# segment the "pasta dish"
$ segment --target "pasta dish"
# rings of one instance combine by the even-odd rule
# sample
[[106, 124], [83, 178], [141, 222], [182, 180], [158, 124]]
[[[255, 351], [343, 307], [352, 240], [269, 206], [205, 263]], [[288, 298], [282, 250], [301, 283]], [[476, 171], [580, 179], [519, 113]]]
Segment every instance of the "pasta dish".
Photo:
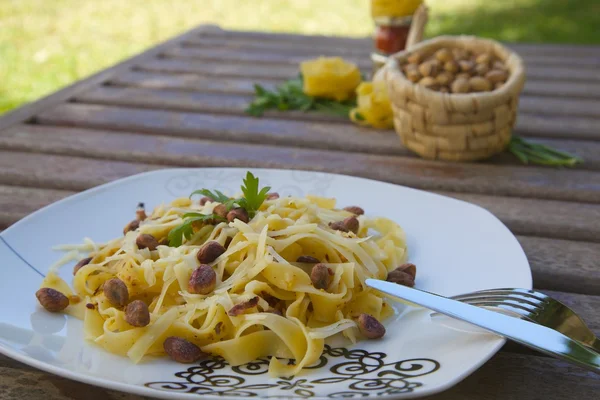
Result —
[[381, 217], [367, 217], [359, 206], [336, 209], [336, 199], [319, 197], [283, 197], [259, 186], [259, 180], [248, 172], [239, 196], [230, 197], [218, 191], [203, 189], [155, 208], [148, 216], [140, 203], [135, 219], [125, 227], [123, 236], [100, 245], [86, 239], [84, 244], [58, 247], [68, 252], [58, 264], [79, 260], [75, 267], [72, 288], [56, 274], [54, 265], [36, 294], [41, 305], [49, 311], [69, 313], [83, 319], [85, 338], [112, 353], [128, 357], [136, 363], [146, 356], [167, 355], [179, 362], [194, 362], [206, 356], [221, 356], [232, 365], [240, 365], [264, 357], [270, 357], [269, 373], [274, 376], [293, 376], [320, 359], [325, 339], [340, 334], [353, 343], [363, 339], [379, 339], [386, 333], [382, 322], [394, 312], [382, 295], [364, 285], [367, 278], [378, 278], [410, 286], [414, 285], [416, 266], [406, 263], [407, 252], [404, 232], [394, 221]]

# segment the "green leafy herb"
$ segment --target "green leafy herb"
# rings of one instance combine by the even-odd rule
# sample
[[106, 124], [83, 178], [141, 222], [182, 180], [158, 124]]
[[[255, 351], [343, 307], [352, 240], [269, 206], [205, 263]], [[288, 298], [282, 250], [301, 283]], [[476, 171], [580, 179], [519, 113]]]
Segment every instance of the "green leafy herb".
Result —
[[548, 146], [531, 142], [517, 136], [513, 136], [507, 150], [518, 158], [523, 164], [535, 164], [551, 166], [566, 166], [571, 167], [584, 161], [581, 158], [574, 155], [556, 150]]
[[193, 196], [197, 194], [201, 194], [204, 196], [208, 197], [214, 201], [218, 202], [223, 203], [229, 200], [230, 198], [221, 192], [217, 190], [211, 191], [207, 189], [201, 189], [195, 191], [191, 193], [189, 197], [191, 198]]
[[[268, 193], [271, 188], [267, 187], [259, 188], [259, 178], [255, 177], [251, 172], [247, 172], [246, 176], [243, 182], [242, 190], [244, 197], [237, 199], [229, 197], [217, 190], [212, 191], [207, 189], [202, 189], [194, 191], [190, 196], [200, 194], [226, 205], [228, 210], [237, 204], [237, 205], [246, 209], [250, 218], [253, 218], [265, 200]], [[194, 235], [194, 222], [200, 222], [204, 223], [209, 222], [225, 222], [227, 219], [215, 214], [209, 214], [207, 215], [193, 212], [184, 214], [181, 218], [185, 221], [180, 225], [172, 229], [168, 234], [169, 246], [174, 247], [178, 247], [182, 245], [184, 238], [188, 240]]]
[[225, 222], [227, 219], [215, 214], [208, 214], [208, 215], [197, 213], [187, 213], [182, 216], [184, 221], [182, 224], [172, 229], [168, 234], [169, 246], [174, 247], [178, 247], [182, 245], [184, 236], [188, 240], [194, 235], [194, 222], [220, 221]]
[[242, 191], [244, 195], [244, 197], [237, 200], [236, 203], [247, 211], [250, 219], [252, 219], [266, 198], [267, 194], [271, 188], [267, 186], [259, 190], [259, 179], [250, 172], [248, 170], [246, 177], [243, 181]]
[[360, 113], [359, 112], [355, 112], [354, 117], [357, 119], [355, 120], [361, 121], [365, 121], [365, 117]]
[[227, 211], [231, 209], [236, 201], [236, 199], [230, 197], [217, 190], [212, 191], [208, 189], [202, 189], [194, 191], [190, 194], [190, 198], [196, 194], [200, 194], [204, 196], [208, 197], [214, 201], [224, 204], [227, 208]]
[[290, 110], [311, 111], [315, 111], [328, 114], [347, 117], [351, 109], [356, 106], [355, 100], [341, 102], [333, 100], [313, 97], [306, 95], [303, 91], [303, 83], [301, 75], [299, 78], [289, 80], [280, 85], [278, 85], [274, 91], [270, 91], [259, 85], [254, 85], [255, 93], [255, 98], [250, 104], [246, 110], [247, 113], [253, 116], [259, 117], [263, 115], [265, 111], [272, 109], [282, 111]]

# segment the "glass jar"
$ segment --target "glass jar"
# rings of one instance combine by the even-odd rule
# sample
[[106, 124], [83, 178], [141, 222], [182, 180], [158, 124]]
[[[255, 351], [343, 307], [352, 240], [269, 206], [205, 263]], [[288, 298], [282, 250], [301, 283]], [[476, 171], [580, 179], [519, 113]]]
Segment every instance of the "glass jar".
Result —
[[376, 25], [374, 39], [374, 44], [376, 52], [385, 55], [390, 55], [396, 53], [405, 49], [406, 44], [412, 20], [412, 16], [407, 17], [397, 18], [379, 18], [375, 20]]

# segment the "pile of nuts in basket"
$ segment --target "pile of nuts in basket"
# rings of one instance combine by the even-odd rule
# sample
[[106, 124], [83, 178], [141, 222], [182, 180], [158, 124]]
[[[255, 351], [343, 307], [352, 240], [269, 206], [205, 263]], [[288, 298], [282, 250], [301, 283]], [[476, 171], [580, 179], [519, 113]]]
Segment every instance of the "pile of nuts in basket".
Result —
[[492, 91], [501, 87], [508, 80], [509, 72], [502, 61], [489, 53], [475, 54], [468, 50], [460, 48], [442, 48], [429, 55], [418, 52], [410, 55], [402, 66], [405, 76], [411, 81], [432, 90], [448, 93], [464, 93]]

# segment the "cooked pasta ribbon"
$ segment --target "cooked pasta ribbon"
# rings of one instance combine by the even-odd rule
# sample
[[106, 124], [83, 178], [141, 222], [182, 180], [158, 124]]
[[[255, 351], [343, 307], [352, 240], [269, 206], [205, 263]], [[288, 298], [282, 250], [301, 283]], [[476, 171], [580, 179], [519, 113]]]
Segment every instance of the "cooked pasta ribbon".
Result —
[[[392, 314], [392, 308], [375, 292], [364, 286], [365, 278], [383, 278], [407, 259], [406, 242], [403, 230], [390, 219], [358, 216], [360, 229], [355, 233], [330, 229], [329, 223], [342, 220], [354, 214], [336, 208], [335, 199], [310, 196], [305, 198], [289, 197], [266, 200], [249, 223], [238, 220], [196, 226], [193, 234], [178, 247], [160, 245], [154, 250], [137, 248], [136, 239], [141, 232], [151, 234], [159, 240], [166, 237], [171, 229], [181, 224], [185, 213], [210, 214], [218, 203], [209, 201], [203, 205], [184, 199], [176, 199], [171, 204], [161, 205], [134, 231], [104, 244], [96, 244], [87, 238], [83, 245], [60, 246], [61, 250], [68, 251], [62, 262], [81, 258], [80, 252], [91, 251], [92, 261], [79, 269], [74, 278], [72, 289], [54, 273], [49, 274], [41, 286], [53, 288], [68, 296], [76, 295], [82, 299], [81, 304], [68, 306], [65, 311], [84, 319], [84, 337], [112, 353], [128, 357], [135, 363], [150, 355], [164, 355], [163, 343], [167, 337], [176, 336], [190, 341], [207, 353], [225, 358], [231, 365], [240, 365], [262, 357], [271, 357], [269, 369], [273, 376], [292, 376], [319, 360], [327, 338], [341, 334], [354, 343], [360, 336], [356, 320], [361, 313], [367, 313], [381, 321]], [[112, 278], [119, 278], [128, 287], [129, 301], [142, 300], [150, 307], [150, 323], [143, 327], [133, 327], [126, 321], [124, 309], [111, 304], [103, 292], [103, 283]], [[210, 264], [216, 274], [216, 288], [208, 295], [188, 293], [188, 280], [198, 265], [197, 252], [207, 241], [216, 241], [227, 249]], [[326, 289], [317, 289], [311, 280], [313, 264], [297, 262], [299, 256], [309, 256], [319, 260], [331, 270], [331, 282]], [[234, 307], [258, 296], [258, 303], [238, 314], [227, 314]], [[282, 359], [295, 359], [294, 364]]]

